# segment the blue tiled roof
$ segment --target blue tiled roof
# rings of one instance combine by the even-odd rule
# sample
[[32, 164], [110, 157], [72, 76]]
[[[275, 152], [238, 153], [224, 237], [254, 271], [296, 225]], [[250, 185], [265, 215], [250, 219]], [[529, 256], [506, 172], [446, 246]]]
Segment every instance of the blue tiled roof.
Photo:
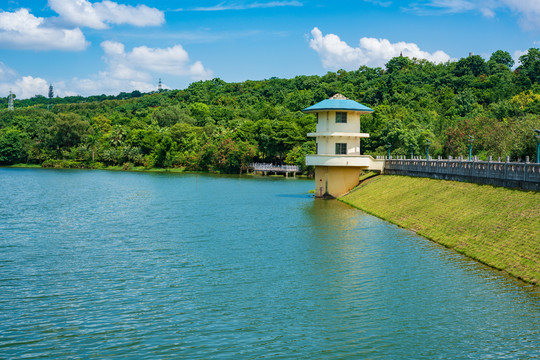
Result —
[[374, 110], [368, 107], [353, 100], [333, 99], [326, 99], [303, 110], [305, 112], [313, 112], [327, 110], [345, 110], [354, 111], [369, 112], [373, 112]]

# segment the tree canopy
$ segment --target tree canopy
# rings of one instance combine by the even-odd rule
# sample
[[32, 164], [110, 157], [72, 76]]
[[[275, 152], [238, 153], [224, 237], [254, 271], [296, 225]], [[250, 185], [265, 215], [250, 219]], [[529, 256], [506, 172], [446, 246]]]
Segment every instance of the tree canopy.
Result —
[[364, 67], [351, 71], [340, 70], [323, 75], [297, 76], [291, 79], [270, 78], [266, 80], [229, 83], [219, 79], [195, 82], [185, 89], [142, 94], [138, 91], [110, 96], [48, 98], [41, 96], [15, 101], [15, 111], [0, 110], [0, 164], [28, 163], [49, 165], [62, 160], [84, 167], [97, 167], [106, 165], [160, 167], [182, 167], [186, 169], [232, 173], [243, 171], [252, 161], [297, 164], [305, 169], [305, 155], [315, 152], [315, 142], [305, 134], [315, 131], [316, 121], [314, 116], [300, 111], [306, 107], [340, 93], [374, 109], [375, 113], [362, 116], [362, 132], [370, 133], [371, 137], [362, 141], [363, 154], [382, 155], [386, 153], [386, 144], [392, 144], [392, 154], [400, 155], [421, 154], [428, 138], [432, 144], [430, 148], [434, 155], [453, 156], [466, 155], [469, 136], [474, 136], [473, 152], [483, 158], [489, 156], [522, 159], [526, 156], [534, 157], [536, 148], [532, 130], [540, 127], [540, 50], [533, 48], [520, 58], [519, 65], [512, 71], [513, 59], [506, 51], [498, 50], [487, 61], [476, 55], [442, 64], [400, 56], [389, 60], [385, 69]]

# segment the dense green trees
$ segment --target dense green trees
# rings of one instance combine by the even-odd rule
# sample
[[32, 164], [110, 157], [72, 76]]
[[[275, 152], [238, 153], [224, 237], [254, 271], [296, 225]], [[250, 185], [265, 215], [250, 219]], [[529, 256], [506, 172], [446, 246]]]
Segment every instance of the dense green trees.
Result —
[[137, 91], [111, 96], [48, 98], [40, 96], [24, 100], [15, 100], [16, 111], [0, 110], [0, 165], [23, 162], [34, 163], [65, 161], [78, 166], [98, 167], [103, 165], [161, 167], [182, 167], [192, 170], [215, 171], [233, 173], [243, 172], [251, 161], [260, 161], [304, 165], [305, 155], [315, 151], [315, 143], [305, 135], [315, 130], [315, 117], [301, 112], [303, 108], [339, 93], [373, 108], [376, 112], [362, 117], [362, 132], [370, 132], [371, 138], [362, 141], [362, 154], [382, 155], [386, 153], [386, 144], [390, 143], [394, 155], [423, 154], [426, 139], [432, 142], [430, 149], [434, 155], [453, 156], [466, 155], [469, 135], [474, 137], [474, 152], [484, 158], [488, 156], [517, 159], [536, 156], [532, 129], [540, 127], [540, 49], [531, 49], [522, 56], [516, 69], [509, 53], [501, 50], [494, 52], [487, 61], [475, 55], [444, 64], [434, 64], [425, 60], [411, 59], [402, 56], [391, 59], [386, 65], [386, 69], [363, 67], [353, 71], [330, 72], [322, 76], [298, 76], [292, 79], [272, 79], [239, 83], [227, 83], [219, 79], [196, 82], [185, 89], [143, 94]]
[[27, 135], [18, 129], [10, 128], [0, 130], [0, 164], [7, 165], [18, 163], [26, 161], [28, 156], [28, 142]]
[[529, 83], [534, 83], [538, 84], [540, 80], [540, 49], [533, 48], [534, 49], [529, 49], [528, 53], [520, 57], [521, 64], [518, 68], [519, 73], [521, 74], [531, 82]]

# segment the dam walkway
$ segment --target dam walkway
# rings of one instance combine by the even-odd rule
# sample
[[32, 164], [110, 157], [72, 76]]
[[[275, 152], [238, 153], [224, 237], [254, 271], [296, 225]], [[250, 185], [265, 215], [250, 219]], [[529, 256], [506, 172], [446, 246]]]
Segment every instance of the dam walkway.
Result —
[[402, 158], [392, 159], [385, 159], [384, 174], [414, 176], [459, 181], [465, 181], [469, 182], [529, 190], [540, 191], [540, 164], [536, 163], [525, 162], [495, 161], [488, 159], [488, 161], [480, 161], [476, 158], [470, 161], [461, 159], [444, 159], [440, 158], [434, 159], [408, 159]]

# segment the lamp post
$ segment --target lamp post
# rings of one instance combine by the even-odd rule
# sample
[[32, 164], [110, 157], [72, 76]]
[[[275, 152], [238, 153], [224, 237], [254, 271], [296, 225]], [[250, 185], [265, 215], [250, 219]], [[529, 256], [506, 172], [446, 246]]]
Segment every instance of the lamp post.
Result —
[[388, 159], [390, 159], [391, 153], [391, 149], [392, 145], [391, 143], [387, 143], [386, 145], [388, 150]]
[[538, 129], [536, 129], [534, 130], [536, 134], [535, 137], [537, 146], [536, 155], [536, 163], [540, 163], [540, 130]]
[[429, 146], [431, 143], [432, 142], [428, 139], [426, 139], [426, 160], [429, 161]]
[[411, 160], [413, 159], [414, 155], [414, 145], [411, 144], [410, 146], [411, 156]]
[[472, 157], [472, 146], [474, 141], [474, 137], [471, 135], [469, 135], [469, 140], [468, 138], [469, 146], [469, 156], [468, 160], [471, 161]]

